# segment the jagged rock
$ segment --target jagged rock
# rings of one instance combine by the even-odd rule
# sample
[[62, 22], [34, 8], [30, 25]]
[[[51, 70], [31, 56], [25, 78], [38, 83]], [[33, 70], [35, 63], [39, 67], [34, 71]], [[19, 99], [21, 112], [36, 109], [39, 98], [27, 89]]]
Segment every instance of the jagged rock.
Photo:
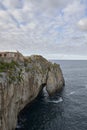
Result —
[[0, 61], [0, 130], [15, 130], [15, 129], [17, 122], [17, 116], [18, 114], [25, 106], [36, 98], [44, 86], [45, 84], [46, 86], [47, 91], [49, 94], [50, 95], [63, 88], [64, 84], [64, 80], [62, 72], [59, 65], [55, 64], [53, 64], [49, 62], [41, 56], [38, 56], [34, 55], [36, 56], [26, 57], [22, 57], [22, 61], [18, 62], [18, 60], [16, 61], [13, 60], [7, 63], [3, 62]]

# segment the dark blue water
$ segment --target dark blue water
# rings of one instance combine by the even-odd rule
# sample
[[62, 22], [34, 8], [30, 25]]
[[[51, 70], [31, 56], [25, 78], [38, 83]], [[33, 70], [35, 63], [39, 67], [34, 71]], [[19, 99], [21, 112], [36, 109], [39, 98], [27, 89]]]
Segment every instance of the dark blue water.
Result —
[[63, 72], [66, 84], [64, 89], [62, 92], [62, 93], [56, 95], [50, 99], [47, 94], [45, 91], [44, 94], [41, 98], [36, 99], [32, 104], [27, 106], [21, 113], [19, 117], [19, 122], [18, 124], [19, 130], [87, 130], [87, 61], [55, 61], [55, 62], [60, 64]]

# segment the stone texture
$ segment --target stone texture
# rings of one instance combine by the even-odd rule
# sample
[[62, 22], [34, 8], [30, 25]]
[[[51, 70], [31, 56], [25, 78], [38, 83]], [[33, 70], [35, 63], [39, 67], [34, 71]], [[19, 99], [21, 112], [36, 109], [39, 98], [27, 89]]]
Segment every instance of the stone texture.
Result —
[[[10, 70], [8, 70], [4, 72], [0, 72], [0, 130], [15, 130], [15, 129], [17, 122], [17, 116], [20, 111], [29, 103], [35, 99], [43, 88], [44, 85], [46, 85], [46, 88], [49, 95], [50, 95], [58, 91], [63, 88], [64, 84], [64, 80], [62, 72], [60, 66], [56, 64], [53, 64], [49, 62], [41, 56], [35, 56], [37, 55], [29, 57], [24, 57], [24, 62], [19, 62], [18, 65], [15, 65], [15, 68]], [[11, 81], [10, 79], [11, 77]]]

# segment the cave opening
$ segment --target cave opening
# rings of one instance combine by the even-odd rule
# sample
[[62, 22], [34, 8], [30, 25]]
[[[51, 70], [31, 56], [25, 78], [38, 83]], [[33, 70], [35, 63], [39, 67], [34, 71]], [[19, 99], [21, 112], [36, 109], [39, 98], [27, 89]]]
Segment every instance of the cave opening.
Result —
[[[18, 117], [17, 125], [15, 130], [25, 130], [23, 127], [24, 122], [26, 122], [26, 115], [30, 115], [29, 114], [33, 112], [31, 111], [38, 111], [38, 107], [40, 106], [41, 99], [42, 101], [44, 97], [47, 92], [46, 91], [46, 83], [43, 83], [41, 86], [42, 89], [41, 90], [38, 95], [33, 101], [28, 104], [19, 112]], [[28, 113], [28, 114], [25, 113], [29, 112]]]

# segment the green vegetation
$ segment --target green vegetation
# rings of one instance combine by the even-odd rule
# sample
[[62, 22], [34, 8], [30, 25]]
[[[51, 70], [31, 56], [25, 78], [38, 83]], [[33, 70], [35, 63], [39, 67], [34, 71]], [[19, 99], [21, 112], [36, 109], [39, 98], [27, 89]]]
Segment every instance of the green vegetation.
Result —
[[[7, 80], [9, 84], [14, 83], [18, 84], [22, 81], [23, 81], [22, 69], [21, 69], [19, 64], [17, 62], [13, 61], [9, 62], [11, 63], [5, 62], [0, 62], [0, 73], [3, 73], [4, 71], [7, 75]], [[0, 75], [1, 76], [3, 74], [0, 74]]]
[[1, 73], [0, 75], [1, 79], [3, 76]]
[[15, 70], [15, 67], [18, 66], [18, 63], [14, 61], [13, 61], [9, 63], [5, 62], [0, 62], [0, 72], [6, 72], [10, 70]]
[[[55, 67], [55, 71], [57, 70], [59, 65], [55, 64], [56, 63], [52, 64], [53, 63], [49, 62], [45, 59], [40, 56], [31, 56], [33, 57], [28, 57], [24, 59], [24, 63], [20, 64], [22, 63], [16, 61], [6, 62], [2, 62], [1, 60], [0, 65], [0, 78], [1, 78], [5, 77], [6, 76], [7, 81], [11, 84], [12, 83], [18, 84], [22, 82], [23, 80], [23, 70], [21, 69], [25, 69], [25, 72], [30, 73], [33, 75], [37, 74], [35, 73], [39, 74], [43, 74], [41, 75], [43, 76], [49, 71], [53, 70]], [[4, 76], [4, 72], [5, 74], [5, 76]]]

